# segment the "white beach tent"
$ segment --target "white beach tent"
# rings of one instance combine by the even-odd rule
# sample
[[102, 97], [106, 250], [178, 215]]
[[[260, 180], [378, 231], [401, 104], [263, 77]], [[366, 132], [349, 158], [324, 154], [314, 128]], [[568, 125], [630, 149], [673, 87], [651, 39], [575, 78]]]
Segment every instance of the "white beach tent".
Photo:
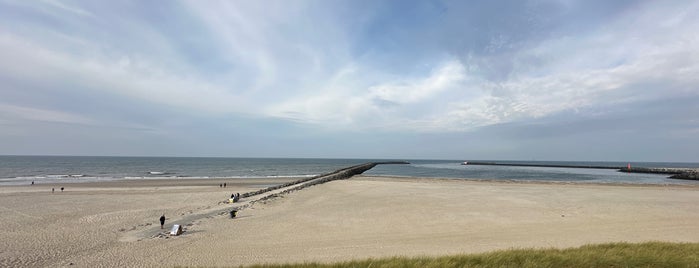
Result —
[[177, 224], [174, 224], [170, 232], [170, 235], [174, 235], [177, 236], [183, 233], [181, 225]]

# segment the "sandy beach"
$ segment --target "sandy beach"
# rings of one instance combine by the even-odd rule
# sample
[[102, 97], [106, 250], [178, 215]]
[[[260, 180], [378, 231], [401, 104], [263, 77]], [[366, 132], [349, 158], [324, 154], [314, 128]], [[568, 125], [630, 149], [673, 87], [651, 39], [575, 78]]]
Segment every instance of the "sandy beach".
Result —
[[[699, 186], [663, 186], [530, 183], [357, 176], [348, 180], [335, 181], [294, 192], [269, 201], [256, 203], [238, 213], [238, 217], [232, 220], [224, 213], [233, 205], [224, 203], [231, 193], [252, 191], [293, 179], [221, 180], [157, 180], [121, 181], [63, 185], [67, 189], [61, 193], [58, 185], [10, 186], [0, 187], [0, 267], [83, 267], [106, 266], [136, 267], [188, 265], [195, 266], [234, 266], [258, 263], [329, 262], [374, 257], [439, 255], [482, 252], [501, 249], [531, 247], [570, 247], [593, 243], [659, 241], [682, 242], [699, 242]], [[167, 216], [166, 229], [177, 223], [185, 226], [185, 234], [174, 237], [160, 235], [158, 219], [163, 213]], [[218, 186], [223, 182], [227, 183], [226, 189]]]

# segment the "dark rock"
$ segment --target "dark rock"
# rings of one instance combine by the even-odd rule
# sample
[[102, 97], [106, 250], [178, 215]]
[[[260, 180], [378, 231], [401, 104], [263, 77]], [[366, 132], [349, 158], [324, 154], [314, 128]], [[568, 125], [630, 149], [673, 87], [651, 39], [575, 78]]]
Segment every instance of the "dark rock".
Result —
[[670, 178], [676, 179], [693, 180], [699, 180], [699, 171], [695, 170], [690, 170], [671, 176]]

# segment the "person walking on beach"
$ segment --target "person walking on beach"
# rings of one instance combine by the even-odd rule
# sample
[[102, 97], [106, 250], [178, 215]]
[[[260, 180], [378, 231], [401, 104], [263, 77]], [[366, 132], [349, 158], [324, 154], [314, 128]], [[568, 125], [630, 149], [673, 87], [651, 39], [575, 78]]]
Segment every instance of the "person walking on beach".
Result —
[[63, 187], [60, 188], [62, 193], [64, 191], [64, 187]]
[[164, 214], [160, 217], [159, 221], [160, 220], [161, 225], [161, 229], [165, 228], [164, 227], [164, 225], [165, 219], [166, 219]]
[[55, 188], [52, 188], [52, 193], [56, 192], [55, 191]]

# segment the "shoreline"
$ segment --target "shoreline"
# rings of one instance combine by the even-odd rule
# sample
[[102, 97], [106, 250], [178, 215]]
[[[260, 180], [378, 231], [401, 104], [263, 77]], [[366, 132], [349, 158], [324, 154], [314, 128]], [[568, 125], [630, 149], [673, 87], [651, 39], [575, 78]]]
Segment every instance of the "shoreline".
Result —
[[[99, 181], [64, 183], [37, 183], [33, 185], [0, 185], [0, 193], [15, 192], [37, 192], [50, 193], [53, 187], [58, 194], [61, 187], [65, 187], [66, 191], [78, 189], [82, 191], [86, 189], [98, 189], [102, 191], [106, 190], [121, 189], [158, 188], [181, 188], [186, 189], [187, 187], [206, 188], [234, 189], [237, 188], [264, 188], [275, 185], [287, 183], [303, 178], [303, 177], [264, 179], [179, 179], [129, 180]], [[218, 186], [223, 183], [227, 184], [225, 188]]]

